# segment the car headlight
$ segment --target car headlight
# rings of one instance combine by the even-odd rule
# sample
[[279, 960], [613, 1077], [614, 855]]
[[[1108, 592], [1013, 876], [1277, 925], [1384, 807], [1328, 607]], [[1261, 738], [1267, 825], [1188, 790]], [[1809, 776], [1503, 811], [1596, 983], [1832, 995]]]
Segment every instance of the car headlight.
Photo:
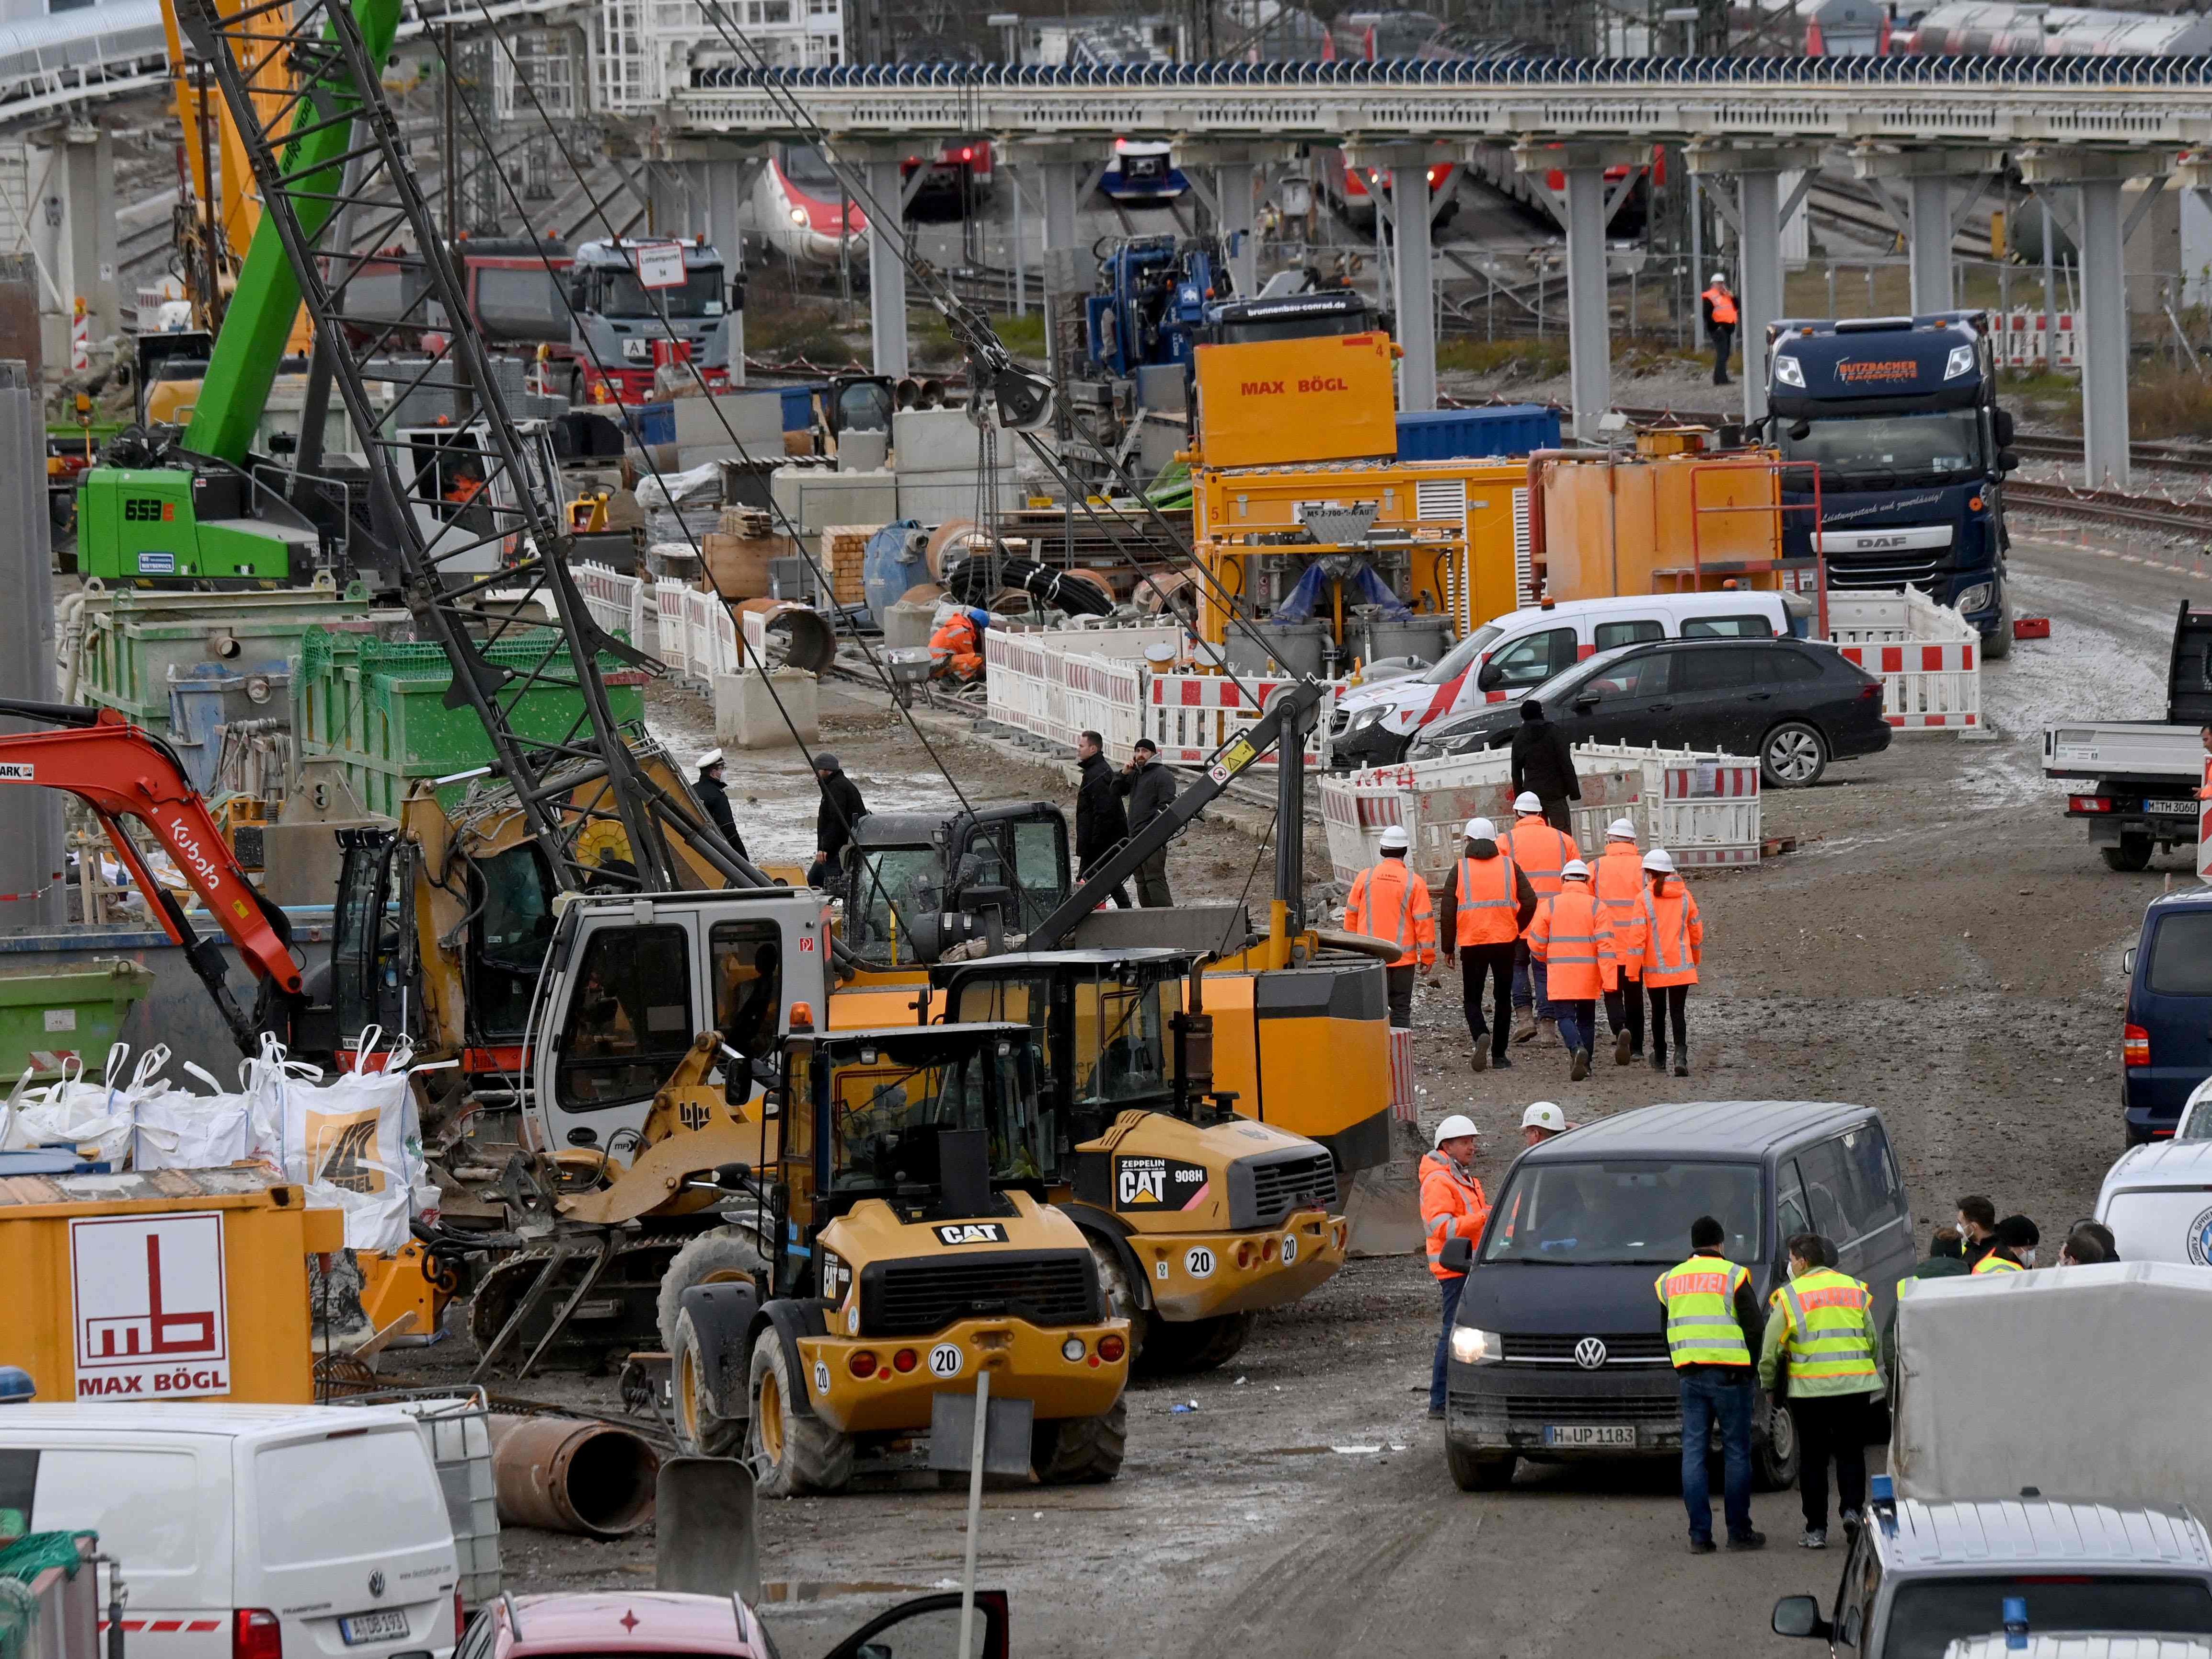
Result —
[[1802, 363], [1795, 356], [1781, 355], [1774, 359], [1774, 379], [1778, 384], [1802, 389], [1805, 387], [1806, 383]]
[[623, 356], [626, 360], [640, 362], [648, 361], [651, 356], [649, 341], [643, 337], [625, 337], [623, 342]]
[[1499, 1334], [1468, 1326], [1455, 1326], [1450, 1337], [1450, 1349], [1453, 1358], [1459, 1363], [1468, 1364], [1485, 1364], [1499, 1363], [1502, 1358], [1502, 1339]]
[[1966, 590], [1959, 595], [1953, 608], [1962, 614], [1984, 610], [1990, 607], [1993, 593], [1993, 585], [1989, 582], [1982, 582]]
[[1358, 711], [1351, 718], [1349, 731], [1356, 732], [1373, 725], [1382, 717], [1385, 708], [1379, 705]]
[[1975, 348], [1969, 343], [1953, 347], [1948, 356], [1944, 375], [1946, 380], [1973, 373], [1976, 364]]

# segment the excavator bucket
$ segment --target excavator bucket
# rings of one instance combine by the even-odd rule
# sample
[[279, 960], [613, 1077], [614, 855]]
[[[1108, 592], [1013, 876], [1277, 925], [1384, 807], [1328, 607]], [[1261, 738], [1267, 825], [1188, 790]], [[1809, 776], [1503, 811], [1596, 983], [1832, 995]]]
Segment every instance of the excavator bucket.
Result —
[[741, 1459], [679, 1455], [664, 1460], [659, 1468], [654, 1513], [657, 1540], [655, 1589], [661, 1590], [724, 1596], [734, 1594], [750, 1604], [757, 1601], [760, 1591], [754, 1476], [749, 1465]]

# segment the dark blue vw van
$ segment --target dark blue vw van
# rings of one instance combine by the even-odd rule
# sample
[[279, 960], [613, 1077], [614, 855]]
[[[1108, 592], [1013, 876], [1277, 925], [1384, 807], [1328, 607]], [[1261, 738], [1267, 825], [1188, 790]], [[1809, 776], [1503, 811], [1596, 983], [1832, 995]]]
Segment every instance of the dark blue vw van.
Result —
[[2212, 887], [2161, 895], [2148, 906], [2138, 941], [2124, 958], [2130, 978], [2123, 1045], [2123, 1097], [2127, 1146], [2171, 1136], [2191, 1091], [2212, 1073]]

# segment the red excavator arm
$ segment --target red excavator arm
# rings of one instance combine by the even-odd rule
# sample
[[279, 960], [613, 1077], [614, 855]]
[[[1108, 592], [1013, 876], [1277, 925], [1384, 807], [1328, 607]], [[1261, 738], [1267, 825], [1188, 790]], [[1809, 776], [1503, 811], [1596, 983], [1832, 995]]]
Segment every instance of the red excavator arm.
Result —
[[[211, 994], [244, 1052], [253, 1054], [264, 1030], [289, 1040], [291, 1015], [304, 1000], [301, 971], [291, 948], [289, 918], [255, 888], [238, 864], [173, 751], [159, 738], [110, 709], [0, 698], [0, 713], [70, 729], [0, 736], [0, 783], [33, 784], [69, 791], [87, 803], [100, 820], [120, 860]], [[231, 996], [220, 946], [198, 936], [176, 899], [157, 882], [118, 821], [126, 817], [142, 822], [167, 854], [262, 985], [254, 1015], [246, 1016]]]

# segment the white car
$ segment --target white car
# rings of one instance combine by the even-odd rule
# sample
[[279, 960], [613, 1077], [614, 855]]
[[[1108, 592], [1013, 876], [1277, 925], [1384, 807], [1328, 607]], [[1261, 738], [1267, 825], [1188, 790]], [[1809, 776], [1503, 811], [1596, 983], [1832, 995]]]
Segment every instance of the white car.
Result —
[[[2212, 1267], [2212, 1137], [2203, 1122], [2208, 1114], [2208, 1085], [2200, 1085], [2185, 1109], [2177, 1138], [2130, 1147], [2105, 1176], [2094, 1217], [2113, 1231], [2122, 1261], [2153, 1261]], [[2193, 1118], [2199, 1121], [2196, 1138], [2184, 1139]]]
[[1794, 611], [1805, 603], [1778, 592], [1738, 590], [1717, 592], [1624, 596], [1548, 604], [1506, 613], [1478, 628], [1425, 672], [1352, 688], [1339, 697], [1330, 724], [1331, 764], [1352, 769], [1395, 763], [1425, 726], [1491, 704], [1502, 704], [1601, 651], [1653, 640], [1684, 637], [1775, 637], [1797, 632]]

